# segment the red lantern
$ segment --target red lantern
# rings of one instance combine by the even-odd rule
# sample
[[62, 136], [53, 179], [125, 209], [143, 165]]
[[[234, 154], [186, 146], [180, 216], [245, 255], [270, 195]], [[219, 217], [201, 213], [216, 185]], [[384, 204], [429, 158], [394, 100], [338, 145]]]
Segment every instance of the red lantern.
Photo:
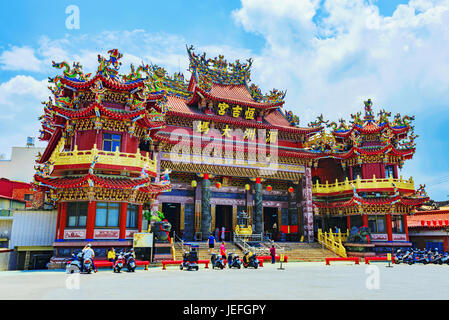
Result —
[[256, 184], [260, 184], [261, 182], [261, 178], [259, 177], [257, 178], [256, 179]]
[[215, 185], [217, 189], [220, 189], [221, 187], [221, 183], [219, 182], [218, 181]]
[[209, 179], [209, 177], [208, 173], [205, 173], [204, 175], [204, 179], [207, 180]]
[[266, 187], [267, 191], [270, 191], [268, 192], [272, 191], [272, 189], [271, 185], [269, 185]]
[[294, 192], [294, 188], [293, 187], [289, 187], [288, 190], [289, 193], [293, 193]]

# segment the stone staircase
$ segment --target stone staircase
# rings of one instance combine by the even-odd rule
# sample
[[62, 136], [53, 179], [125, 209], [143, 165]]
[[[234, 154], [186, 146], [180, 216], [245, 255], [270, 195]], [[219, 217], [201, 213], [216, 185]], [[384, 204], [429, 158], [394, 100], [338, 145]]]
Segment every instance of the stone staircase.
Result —
[[[288, 256], [288, 262], [299, 261], [325, 261], [325, 258], [330, 257], [337, 257], [339, 256], [327, 249], [322, 247], [320, 244], [315, 242], [311, 243], [287, 242], [282, 243], [277, 243], [279, 246], [284, 248], [284, 254]], [[279, 249], [276, 254], [280, 254]]]
[[[301, 261], [309, 262], [314, 261], [325, 261], [325, 258], [330, 257], [337, 257], [339, 256], [327, 249], [322, 247], [320, 244], [315, 242], [311, 243], [289, 242], [277, 242], [276, 245], [284, 249], [283, 252], [277, 248], [276, 255], [283, 253], [288, 256], [288, 262]], [[197, 243], [193, 242], [191, 244], [198, 245], [198, 256], [200, 260], [209, 260], [210, 258], [209, 246], [205, 242]], [[227, 252], [231, 251], [238, 254], [242, 259], [243, 255], [243, 251], [237, 246], [227, 241], [225, 244]], [[175, 260], [182, 260], [183, 251], [178, 243], [175, 247]], [[214, 248], [214, 253], [219, 253], [219, 245]], [[267, 246], [267, 255], [269, 255], [268, 250]]]

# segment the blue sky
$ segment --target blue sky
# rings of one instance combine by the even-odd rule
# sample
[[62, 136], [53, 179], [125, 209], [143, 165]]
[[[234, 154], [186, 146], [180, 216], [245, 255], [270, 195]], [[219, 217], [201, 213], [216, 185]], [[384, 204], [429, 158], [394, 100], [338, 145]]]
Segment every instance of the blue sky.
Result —
[[[383, 108], [395, 113], [415, 115], [415, 132], [419, 135], [414, 159], [406, 163], [401, 173], [406, 178], [413, 175], [416, 185], [426, 184], [429, 195], [436, 200], [447, 200], [449, 193], [448, 135], [449, 75], [449, 0], [330, 0], [152, 1], [30, 1], [2, 2], [0, 13], [0, 107], [3, 111], [0, 115], [0, 152], [8, 157], [12, 146], [24, 145], [27, 136], [38, 136], [39, 124], [37, 118], [42, 112], [41, 102], [48, 97], [46, 78], [57, 74], [50, 61], [80, 61], [86, 72], [95, 72], [97, 53], [104, 55], [108, 49], [117, 48], [124, 54], [122, 72], [126, 72], [130, 63], [151, 62], [164, 66], [169, 72], [186, 71], [188, 65], [185, 46], [192, 44], [200, 51], [206, 51], [208, 56], [225, 55], [228, 60], [253, 58], [252, 81], [266, 91], [276, 88], [287, 91], [285, 109], [295, 111], [304, 127], [322, 112], [331, 121], [342, 117], [349, 121], [349, 114], [362, 110], [363, 100], [372, 98], [376, 112]], [[66, 29], [66, 7], [75, 4], [80, 10], [80, 29]]]

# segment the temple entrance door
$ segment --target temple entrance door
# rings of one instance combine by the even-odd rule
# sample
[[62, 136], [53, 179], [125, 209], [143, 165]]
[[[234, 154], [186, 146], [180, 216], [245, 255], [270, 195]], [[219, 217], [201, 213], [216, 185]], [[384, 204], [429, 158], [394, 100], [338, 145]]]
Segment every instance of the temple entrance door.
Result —
[[174, 231], [178, 237], [181, 237], [180, 230], [180, 211], [181, 207], [180, 203], [163, 203], [162, 206], [162, 213], [163, 211], [165, 217], [171, 224], [172, 225], [170, 233], [169, 232], [170, 237], [174, 237], [173, 236]]
[[278, 241], [279, 230], [280, 226], [278, 224], [278, 209], [274, 207], [264, 207], [263, 210], [264, 220], [263, 218], [264, 224], [264, 233], [268, 234], [271, 240]]
[[231, 241], [230, 236], [232, 228], [232, 206], [230, 205], [216, 205], [215, 218], [215, 228], [218, 228], [220, 233], [220, 240], [221, 242], [221, 237], [222, 227], [225, 227], [225, 241]]

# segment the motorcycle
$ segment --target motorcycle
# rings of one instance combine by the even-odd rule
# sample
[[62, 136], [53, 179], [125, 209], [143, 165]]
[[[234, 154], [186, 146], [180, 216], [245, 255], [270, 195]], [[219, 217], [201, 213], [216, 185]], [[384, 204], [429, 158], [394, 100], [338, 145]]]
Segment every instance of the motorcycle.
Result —
[[407, 253], [403, 253], [401, 249], [398, 249], [395, 254], [395, 256], [394, 263], [397, 264], [404, 263], [404, 258], [408, 252], [407, 250]]
[[449, 264], [449, 253], [447, 252], [445, 252], [441, 258], [441, 263], [444, 264]]
[[433, 264], [437, 264], [441, 265], [442, 263], [441, 258], [442, 260], [443, 255], [439, 253], [438, 254], [437, 250], [433, 256], [432, 261]]
[[414, 253], [414, 263], [418, 263], [427, 264], [429, 260], [428, 259], [426, 251], [422, 250], [416, 250]]
[[259, 261], [257, 258], [256, 254], [252, 253], [253, 252], [246, 251], [243, 257], [243, 265], [245, 268], [250, 267], [257, 269], [259, 265]]
[[85, 273], [90, 274], [93, 270], [92, 260], [91, 258], [87, 258], [85, 259], [84, 260], [83, 268], [83, 273]]
[[227, 261], [229, 268], [236, 268], [240, 269], [242, 263], [238, 255], [231, 252], [228, 254]]
[[77, 273], [81, 272], [82, 266], [82, 260], [83, 256], [82, 252], [80, 252], [77, 254], [73, 253], [71, 257], [66, 262], [66, 273], [72, 274], [73, 273]]
[[124, 254], [125, 265], [127, 269], [128, 272], [135, 272], [136, 266], [135, 259], [132, 252], [129, 252]]
[[217, 268], [222, 270], [223, 269], [225, 268], [225, 264], [223, 259], [221, 255], [217, 255], [216, 253], [212, 253], [211, 255], [211, 259], [212, 269], [213, 269]]
[[124, 260], [124, 256], [123, 252], [120, 252], [117, 257], [115, 262], [114, 263], [113, 268], [113, 272], [116, 273], [120, 273], [120, 272], [123, 267], [125, 262]]
[[198, 258], [197, 253], [194, 249], [189, 252], [184, 252], [183, 257], [183, 261], [180, 266], [180, 270], [183, 270], [185, 267], [188, 271], [192, 270], [196, 270], [197, 272], [199, 268], [198, 263]]

